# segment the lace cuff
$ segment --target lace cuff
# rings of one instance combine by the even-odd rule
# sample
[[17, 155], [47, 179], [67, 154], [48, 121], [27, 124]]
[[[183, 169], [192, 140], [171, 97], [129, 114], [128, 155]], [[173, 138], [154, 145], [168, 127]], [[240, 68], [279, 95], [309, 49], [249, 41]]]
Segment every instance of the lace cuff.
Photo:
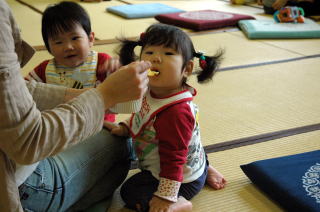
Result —
[[164, 178], [160, 178], [158, 189], [154, 194], [155, 195], [159, 197], [173, 202], [177, 202], [177, 198], [181, 182], [176, 181]]

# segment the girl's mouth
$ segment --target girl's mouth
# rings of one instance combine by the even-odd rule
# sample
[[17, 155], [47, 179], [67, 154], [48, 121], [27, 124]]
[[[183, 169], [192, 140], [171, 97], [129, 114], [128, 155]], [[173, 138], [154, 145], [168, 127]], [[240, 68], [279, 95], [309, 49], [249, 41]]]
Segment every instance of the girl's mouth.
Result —
[[149, 69], [148, 72], [148, 76], [153, 77], [151, 76], [156, 76], [160, 74], [160, 72], [156, 70], [153, 70]]
[[77, 55], [69, 55], [65, 57], [65, 58], [69, 59], [76, 56]]

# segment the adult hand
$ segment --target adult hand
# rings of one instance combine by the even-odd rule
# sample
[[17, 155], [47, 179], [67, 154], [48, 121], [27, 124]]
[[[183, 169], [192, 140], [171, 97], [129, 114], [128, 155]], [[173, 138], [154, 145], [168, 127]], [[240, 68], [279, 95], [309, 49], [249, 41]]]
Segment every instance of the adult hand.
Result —
[[148, 70], [151, 66], [151, 63], [147, 61], [140, 61], [138, 62], [134, 62], [128, 65], [122, 67], [117, 71], [113, 73], [102, 82], [97, 88], [98, 92], [102, 95], [105, 105], [105, 110], [113, 106], [117, 103], [133, 100], [141, 98], [147, 90], [148, 86], [147, 68]]

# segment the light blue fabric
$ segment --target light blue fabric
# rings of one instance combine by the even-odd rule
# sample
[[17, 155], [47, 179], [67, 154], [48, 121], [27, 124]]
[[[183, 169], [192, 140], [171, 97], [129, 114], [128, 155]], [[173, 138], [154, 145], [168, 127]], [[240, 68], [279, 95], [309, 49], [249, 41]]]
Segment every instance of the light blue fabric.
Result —
[[25, 211], [53, 211], [53, 212], [70, 210], [68, 211], [82, 211], [97, 202], [111, 198], [114, 191], [122, 182], [125, 178], [128, 172], [130, 163], [128, 157], [127, 140], [120, 137], [113, 136], [106, 130], [102, 130], [100, 133], [73, 147], [53, 157], [48, 158], [40, 162], [33, 174], [19, 187], [21, 202]]
[[250, 39], [278, 38], [320, 38], [320, 25], [310, 19], [305, 18], [305, 23], [277, 23], [273, 20], [243, 20], [239, 21], [239, 25], [241, 29], [246, 35]]
[[148, 3], [146, 4], [138, 4], [126, 5], [114, 6], [106, 8], [107, 11], [121, 16], [129, 19], [138, 18], [154, 17], [156, 15], [169, 13], [184, 12], [183, 10], [159, 3]]

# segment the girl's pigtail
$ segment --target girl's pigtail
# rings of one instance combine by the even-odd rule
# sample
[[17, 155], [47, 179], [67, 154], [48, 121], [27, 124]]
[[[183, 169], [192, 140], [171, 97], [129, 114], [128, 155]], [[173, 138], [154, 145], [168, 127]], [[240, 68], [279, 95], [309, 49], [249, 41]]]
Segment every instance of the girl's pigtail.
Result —
[[212, 79], [212, 78], [218, 69], [219, 66], [222, 59], [223, 51], [221, 50], [219, 50], [216, 55], [212, 56], [207, 56], [202, 53], [203, 52], [198, 52], [194, 53], [194, 56], [198, 58], [199, 58], [199, 65], [202, 70], [198, 72], [197, 73], [197, 78], [199, 83], [204, 83]]
[[122, 65], [126, 65], [137, 60], [138, 60], [138, 56], [135, 54], [134, 49], [137, 46], [143, 46], [145, 39], [145, 32], [144, 32], [140, 34], [140, 37], [138, 41], [134, 41], [126, 39], [119, 39], [121, 43], [119, 53], [118, 51], [119, 58], [120, 56], [120, 61]]
[[137, 60], [138, 58], [135, 53], [134, 50], [134, 49], [138, 44], [139, 46], [139, 41], [134, 41], [126, 39], [119, 39], [121, 43], [118, 53], [120, 60], [120, 61], [122, 65], [126, 65]]

